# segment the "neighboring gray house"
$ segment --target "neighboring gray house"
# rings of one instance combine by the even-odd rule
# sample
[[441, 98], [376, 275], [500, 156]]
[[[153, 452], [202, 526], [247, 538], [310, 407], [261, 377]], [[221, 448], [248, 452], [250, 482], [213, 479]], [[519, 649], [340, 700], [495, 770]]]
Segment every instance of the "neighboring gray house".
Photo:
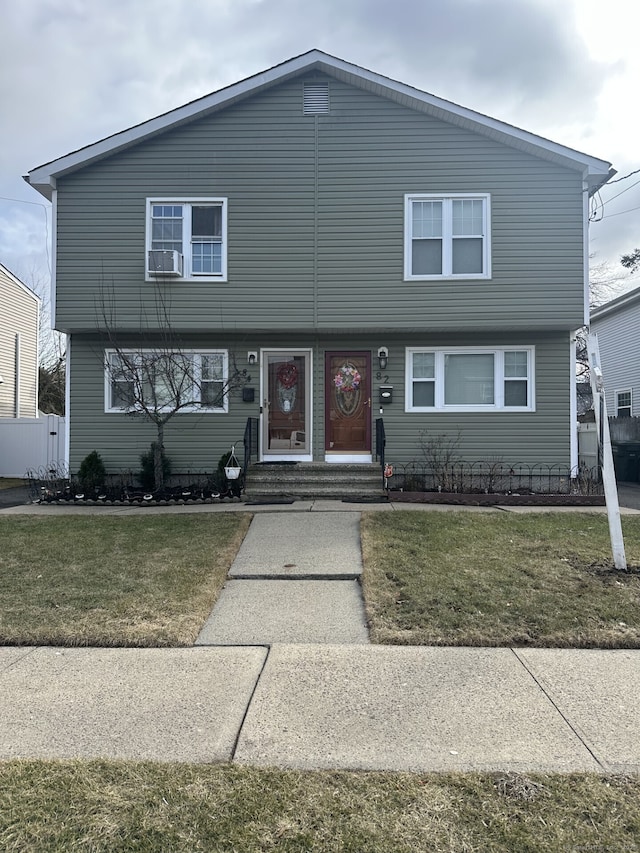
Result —
[[12, 273], [0, 263], [0, 418], [36, 417], [38, 405], [38, 346], [40, 299]]
[[612, 417], [640, 417], [640, 288], [637, 288], [591, 311], [590, 330], [597, 335], [601, 360], [608, 414]]
[[[460, 436], [460, 453], [469, 461], [496, 457], [511, 462], [577, 465], [574, 331], [587, 321], [588, 198], [614, 174], [610, 164], [315, 50], [37, 168], [27, 176], [32, 186], [55, 204], [55, 328], [69, 335], [70, 465], [75, 469], [87, 453], [98, 449], [111, 471], [135, 465], [156, 434], [152, 424], [127, 416], [127, 382], [104, 334], [103, 301], [107, 295], [112, 326], [132, 350], [149, 347], [163, 330], [155, 322], [159, 301], [192, 364], [211, 385], [191, 409], [175, 416], [166, 430], [165, 446], [175, 469], [211, 469], [229, 444], [240, 441], [248, 418], [260, 419], [260, 460], [372, 463], [375, 419], [384, 418], [389, 462], [403, 463], [419, 457], [420, 434]], [[233, 362], [250, 372], [249, 388], [215, 400]]]

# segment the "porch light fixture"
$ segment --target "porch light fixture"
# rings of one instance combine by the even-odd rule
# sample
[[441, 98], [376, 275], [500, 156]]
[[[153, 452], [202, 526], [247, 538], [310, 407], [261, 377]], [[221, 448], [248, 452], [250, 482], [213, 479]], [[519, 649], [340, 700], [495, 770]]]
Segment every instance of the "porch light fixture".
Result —
[[257, 364], [257, 352], [253, 351], [249, 351], [247, 354], [247, 360], [249, 365], [253, 365]]
[[388, 358], [388, 348], [384, 347], [379, 347], [378, 352], [379, 366], [381, 370], [385, 370], [387, 368]]

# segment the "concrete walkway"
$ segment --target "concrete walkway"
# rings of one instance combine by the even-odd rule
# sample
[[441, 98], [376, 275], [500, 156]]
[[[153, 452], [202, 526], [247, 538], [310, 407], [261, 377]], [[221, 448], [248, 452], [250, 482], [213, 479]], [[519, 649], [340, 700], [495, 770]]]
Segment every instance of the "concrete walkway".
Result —
[[196, 645], [271, 645], [275, 643], [328, 643], [349, 644], [368, 643], [364, 606], [359, 582], [362, 571], [359, 524], [360, 513], [329, 513], [320, 514], [286, 513], [255, 516], [229, 573], [229, 578], [210, 616], [196, 641]]
[[[640, 772], [640, 651], [387, 647], [368, 644], [359, 580], [362, 567], [359, 539], [360, 510], [374, 508], [336, 502], [299, 503], [276, 508], [258, 507], [221, 597], [192, 649], [0, 648], [0, 758], [123, 758], [197, 762], [230, 761], [258, 766], [428, 771], [477, 770]], [[172, 511], [224, 511], [224, 505], [124, 508], [124, 514]], [[87, 507], [27, 507], [35, 513], [88, 511]], [[452, 511], [448, 508], [421, 507], [426, 511]], [[21, 508], [7, 508], [0, 516], [11, 515]]]

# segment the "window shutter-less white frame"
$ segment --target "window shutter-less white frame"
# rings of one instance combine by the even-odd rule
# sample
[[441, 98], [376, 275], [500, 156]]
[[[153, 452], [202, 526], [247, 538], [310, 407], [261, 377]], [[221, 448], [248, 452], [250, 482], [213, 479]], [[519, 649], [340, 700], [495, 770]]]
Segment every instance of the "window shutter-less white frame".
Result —
[[[409, 347], [405, 349], [405, 412], [439, 411], [458, 412], [534, 412], [536, 408], [535, 375], [535, 346], [526, 346], [490, 347]], [[494, 377], [493, 388], [494, 402], [489, 404], [446, 404], [445, 399], [445, 375], [446, 355], [474, 355], [491, 354], [494, 358]], [[504, 355], [508, 352], [521, 352], [527, 354], [527, 376], [513, 377], [505, 377]], [[527, 382], [527, 405], [510, 406], [505, 404], [505, 384], [509, 381]], [[426, 352], [433, 353], [435, 362], [434, 377], [414, 377], [413, 368], [413, 354]], [[431, 382], [434, 386], [434, 405], [414, 405], [413, 388], [415, 383]]]
[[[405, 194], [404, 253], [404, 281], [421, 281], [451, 279], [491, 279], [491, 197], [489, 193], [445, 193], [441, 194], [412, 193]], [[442, 272], [435, 274], [416, 274], [413, 270], [413, 202], [440, 202], [442, 206], [442, 248]], [[453, 241], [466, 236], [453, 233], [452, 203], [459, 201], [481, 201], [483, 206], [483, 234], [469, 233], [468, 238], [482, 240], [482, 272], [453, 273]]]
[[[155, 197], [146, 199], [146, 281], [157, 281], [164, 276], [172, 276], [174, 281], [227, 281], [227, 215], [228, 199], [224, 197]], [[207, 273], [193, 272], [192, 245], [192, 211], [194, 207], [209, 207], [218, 207], [221, 212], [220, 261], [221, 269], [219, 273], [205, 272]], [[183, 208], [181, 217], [182, 225], [182, 252], [156, 249], [152, 245], [152, 213], [154, 205], [180, 206]]]

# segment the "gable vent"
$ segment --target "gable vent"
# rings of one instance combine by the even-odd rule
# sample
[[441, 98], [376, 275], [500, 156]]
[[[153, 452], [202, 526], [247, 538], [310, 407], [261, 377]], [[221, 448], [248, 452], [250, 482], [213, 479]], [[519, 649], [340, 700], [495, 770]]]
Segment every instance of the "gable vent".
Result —
[[324, 114], [329, 113], [329, 92], [328, 81], [321, 83], [305, 83], [303, 86], [303, 115]]

